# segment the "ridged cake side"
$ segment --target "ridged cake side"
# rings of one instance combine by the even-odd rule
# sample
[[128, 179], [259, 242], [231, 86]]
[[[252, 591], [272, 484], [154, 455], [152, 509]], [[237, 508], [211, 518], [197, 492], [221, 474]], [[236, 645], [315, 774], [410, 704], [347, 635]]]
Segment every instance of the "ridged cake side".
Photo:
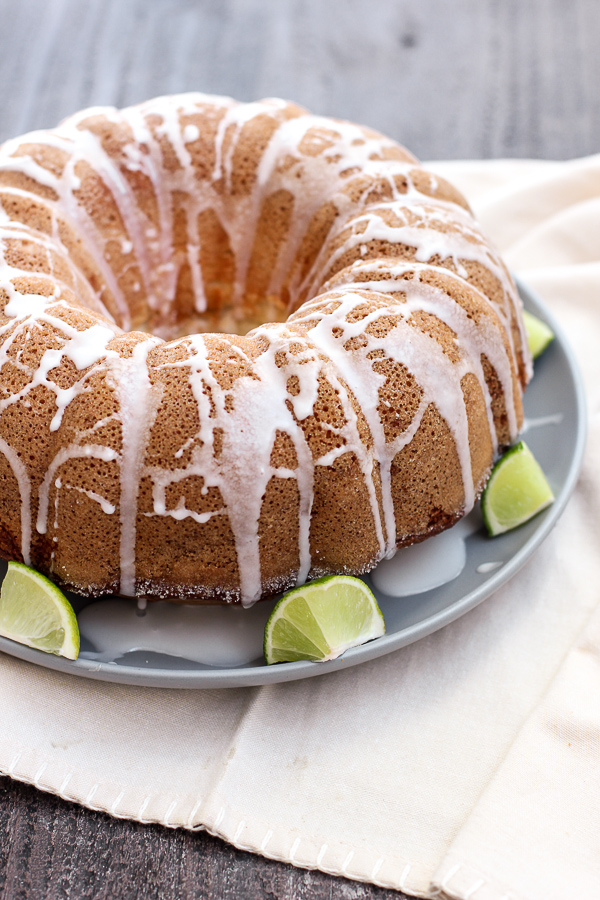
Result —
[[394, 141], [356, 125], [311, 115], [282, 100], [240, 105], [230, 99], [194, 94], [162, 98], [125, 110], [87, 109], [51, 131], [34, 132], [0, 148], [0, 551], [32, 564], [66, 586], [90, 596], [110, 592], [195, 602], [255, 600], [320, 574], [366, 571], [397, 548], [447, 528], [472, 507], [499, 449], [514, 439], [522, 421], [521, 394], [531, 372], [515, 286], [456, 190], [426, 171]]

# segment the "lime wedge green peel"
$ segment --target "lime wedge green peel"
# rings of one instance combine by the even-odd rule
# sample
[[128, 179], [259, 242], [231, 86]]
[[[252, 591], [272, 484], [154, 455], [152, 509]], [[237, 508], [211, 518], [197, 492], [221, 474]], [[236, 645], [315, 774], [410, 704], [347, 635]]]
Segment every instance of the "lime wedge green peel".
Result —
[[546, 323], [524, 309], [523, 314], [523, 319], [526, 331], [530, 353], [533, 359], [537, 359], [554, 339], [555, 335]]
[[287, 592], [276, 605], [265, 627], [264, 653], [267, 664], [300, 660], [323, 661], [335, 659], [347, 650], [385, 634], [384, 619], [373, 594], [360, 579], [340, 574], [321, 578]]
[[522, 524], [550, 505], [554, 500], [554, 495], [542, 470], [528, 446], [521, 441], [506, 452], [495, 465], [482, 495], [481, 506], [484, 521], [489, 534], [494, 536], [512, 529]]
[[0, 635], [39, 650], [75, 660], [79, 655], [80, 642], [78, 624], [74, 610], [64, 594], [46, 577], [21, 563], [10, 562], [0, 593]]

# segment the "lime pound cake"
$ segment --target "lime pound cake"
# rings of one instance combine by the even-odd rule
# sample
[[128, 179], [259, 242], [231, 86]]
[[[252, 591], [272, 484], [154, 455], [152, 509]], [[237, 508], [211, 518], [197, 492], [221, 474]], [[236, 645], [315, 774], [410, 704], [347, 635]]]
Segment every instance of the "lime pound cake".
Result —
[[0, 149], [0, 554], [39, 569], [63, 587], [91, 597], [107, 593], [189, 602], [253, 602], [315, 577], [336, 573], [364, 573], [396, 550], [448, 528], [472, 508], [500, 451], [515, 439], [522, 421], [522, 392], [532, 372], [518, 294], [505, 266], [478, 227], [462, 195], [391, 139], [355, 124], [310, 114], [292, 103], [274, 99], [248, 104], [196, 93], [156, 99], [127, 109], [91, 108], [55, 127], [7, 141]]

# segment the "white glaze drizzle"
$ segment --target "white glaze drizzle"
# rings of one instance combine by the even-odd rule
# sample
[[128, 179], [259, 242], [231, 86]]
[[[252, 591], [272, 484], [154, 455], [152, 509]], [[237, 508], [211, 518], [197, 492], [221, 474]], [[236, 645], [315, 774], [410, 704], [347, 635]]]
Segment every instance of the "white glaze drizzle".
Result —
[[[411, 441], [429, 404], [434, 403], [449, 427], [454, 438], [462, 469], [464, 494], [464, 513], [473, 507], [474, 495], [466, 413], [460, 381], [469, 372], [476, 375], [486, 395], [487, 391], [479, 359], [483, 346], [495, 358], [492, 338], [482, 344], [481, 329], [475, 329], [463, 310], [446, 295], [418, 282], [419, 267], [404, 266], [402, 272], [415, 271], [414, 279], [401, 282], [407, 301], [402, 303], [383, 297], [384, 302], [359, 321], [348, 321], [356, 306], [363, 304], [369, 295], [356, 291], [339, 292], [333, 291], [305, 304], [301, 311], [291, 318], [291, 323], [307, 321], [314, 324], [309, 333], [310, 340], [330, 358], [349, 385], [364, 411], [375, 442], [375, 454], [381, 466], [383, 504], [387, 539], [386, 556], [395, 553], [397, 539], [392, 495], [391, 466], [395, 455]], [[418, 411], [407, 430], [392, 441], [386, 441], [383, 425], [378, 413], [379, 392], [386, 378], [373, 370], [373, 353], [384, 351], [387, 358], [406, 366], [424, 392]], [[407, 322], [416, 310], [432, 311], [455, 331], [463, 351], [460, 363], [451, 362], [435, 339], [411, 327]], [[391, 315], [397, 319], [396, 327], [383, 338], [378, 338], [367, 332], [369, 324]], [[345, 343], [360, 335], [364, 340], [363, 346], [351, 352], [344, 348]], [[333, 299], [336, 307], [332, 312], [328, 304]]]
[[21, 542], [21, 554], [26, 565], [30, 565], [31, 561], [31, 482], [26, 468], [16, 452], [4, 439], [0, 438], [0, 451], [6, 458], [17, 481], [20, 496]]
[[[58, 492], [62, 486], [58, 479], [54, 481], [55, 477], [61, 466], [70, 460], [78, 458], [98, 459], [108, 462], [119, 459], [117, 453], [111, 448], [93, 444], [91, 445], [72, 445], [64, 447], [57, 453], [48, 467], [39, 489], [39, 497], [38, 514], [36, 526], [38, 533], [45, 534], [47, 530], [49, 499], [50, 490], [54, 482]], [[102, 512], [109, 512], [104, 507]]]
[[137, 344], [129, 358], [121, 360], [121, 370], [118, 374], [118, 390], [120, 402], [120, 417], [122, 428], [122, 456], [120, 462], [121, 484], [120, 513], [121, 532], [120, 547], [120, 593], [125, 596], [135, 596], [136, 556], [136, 530], [139, 484], [144, 456], [151, 427], [153, 423], [159, 400], [156, 391], [152, 391], [148, 377], [147, 358], [149, 351], [161, 343], [160, 339], [153, 336]]

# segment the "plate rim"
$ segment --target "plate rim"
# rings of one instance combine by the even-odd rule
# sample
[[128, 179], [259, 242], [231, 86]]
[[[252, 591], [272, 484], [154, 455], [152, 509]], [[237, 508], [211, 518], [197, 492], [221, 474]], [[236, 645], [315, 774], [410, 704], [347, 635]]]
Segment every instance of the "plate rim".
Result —
[[211, 667], [204, 669], [167, 669], [120, 665], [116, 663], [103, 663], [81, 658], [73, 662], [0, 637], [0, 652], [51, 670], [89, 679], [142, 687], [185, 689], [215, 689], [259, 686], [293, 681], [324, 675], [379, 658], [425, 637], [444, 627], [476, 607], [511, 579], [534, 553], [555, 526], [572, 494], [580, 474], [587, 439], [587, 420], [585, 390], [578, 362], [561, 326], [542, 300], [519, 278], [513, 276], [525, 308], [546, 320], [554, 332], [568, 365], [575, 397], [576, 435], [567, 476], [554, 503], [536, 530], [517, 552], [497, 571], [484, 580], [479, 586], [444, 608], [398, 631], [352, 649], [337, 659], [322, 663], [303, 661], [271, 666], [267, 665], [229, 668]]

